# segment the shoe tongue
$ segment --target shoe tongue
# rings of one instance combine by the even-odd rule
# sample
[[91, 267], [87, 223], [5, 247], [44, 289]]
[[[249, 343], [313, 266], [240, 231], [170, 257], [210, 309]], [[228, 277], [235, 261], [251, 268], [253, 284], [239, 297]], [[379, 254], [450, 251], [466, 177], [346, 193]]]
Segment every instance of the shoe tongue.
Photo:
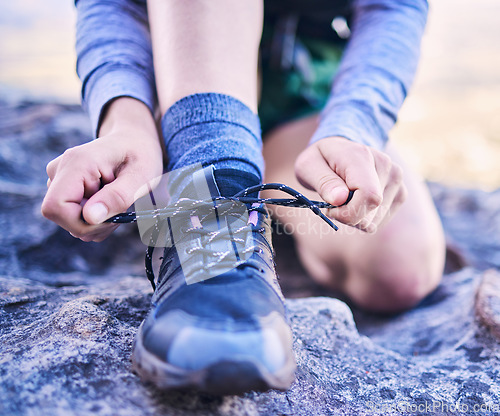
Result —
[[[193, 195], [196, 199], [207, 200], [211, 198], [220, 196], [220, 192], [217, 185], [213, 172], [215, 166], [211, 165], [196, 171], [192, 174], [191, 189], [194, 190], [195, 195]], [[191, 225], [195, 228], [203, 228], [200, 218], [196, 215], [190, 217]], [[214, 213], [212, 221], [218, 222], [217, 216]]]
[[[195, 229], [204, 229], [204, 232], [190, 234], [190, 238], [180, 235], [173, 240], [182, 242], [178, 246], [178, 255], [187, 284], [203, 281], [223, 274], [233, 269], [243, 261], [247, 260], [252, 254], [253, 236], [245, 231], [249, 219], [246, 205], [238, 202], [230, 202], [235, 205], [227, 206], [228, 201], [213, 201], [206, 204], [206, 209], [202, 209], [201, 213], [192, 214], [189, 219], [191, 227]], [[189, 186], [185, 188], [184, 193], [190, 192], [189, 198], [207, 201], [215, 197], [221, 196], [220, 188], [218, 184], [217, 172], [212, 165], [198, 170], [191, 174]], [[197, 247], [202, 247], [204, 252], [196, 253]], [[214, 255], [207, 255], [206, 250], [211, 251]]]
[[198, 198], [201, 199], [206, 199], [212, 197], [217, 197], [221, 196], [221, 194], [214, 176], [214, 167], [215, 166], [211, 165], [197, 171], [193, 175], [193, 185]]
[[203, 168], [201, 164], [197, 164], [180, 168], [168, 173], [168, 191], [171, 197], [170, 200], [174, 202], [184, 198], [196, 200], [208, 200], [221, 195], [213, 173], [214, 169], [213, 165]]
[[[203, 168], [200, 164], [179, 169], [170, 173], [169, 184], [169, 191], [173, 201], [183, 198], [202, 200], [208, 200], [212, 198], [221, 196], [230, 197], [247, 188], [261, 183], [259, 179], [256, 175], [234, 169], [224, 168], [215, 168], [213, 164]], [[247, 195], [257, 197], [258, 192]]]
[[[216, 168], [213, 173], [217, 184], [222, 196], [231, 197], [243, 190], [249, 187], [257, 185], [261, 183], [259, 177], [248, 172], [229, 168]], [[258, 193], [257, 192], [248, 195], [248, 196], [257, 197]]]

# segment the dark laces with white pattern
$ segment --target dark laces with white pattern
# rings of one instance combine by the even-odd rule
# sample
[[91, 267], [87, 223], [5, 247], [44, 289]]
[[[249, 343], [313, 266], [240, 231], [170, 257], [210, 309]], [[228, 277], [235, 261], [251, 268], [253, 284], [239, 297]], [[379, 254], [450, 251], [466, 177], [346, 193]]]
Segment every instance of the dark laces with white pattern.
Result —
[[[131, 211], [118, 214], [108, 219], [106, 222], [119, 224], [124, 223], [134, 223], [142, 219], [152, 219], [156, 220], [155, 230], [159, 231], [158, 220], [182, 216], [188, 218], [197, 214], [201, 208], [206, 209], [207, 205], [212, 205], [217, 202], [217, 208], [221, 204], [234, 202], [246, 204], [248, 206], [255, 204], [267, 204], [290, 207], [303, 208], [308, 208], [317, 215], [336, 231], [339, 228], [327, 217], [321, 211], [321, 209], [337, 208], [346, 205], [353, 197], [354, 191], [350, 191], [347, 199], [345, 203], [338, 206], [334, 206], [328, 203], [320, 201], [312, 201], [296, 190], [286, 185], [278, 183], [268, 183], [249, 187], [243, 190], [231, 197], [224, 197], [220, 196], [207, 200], [181, 199], [163, 208], [143, 211]], [[151, 238], [151, 243], [148, 247], [145, 260], [146, 274], [154, 289], [155, 289], [155, 278], [152, 263], [152, 258], [157, 234], [154, 229]], [[285, 192], [293, 198], [265, 198], [250, 196], [264, 190], [275, 190]]]

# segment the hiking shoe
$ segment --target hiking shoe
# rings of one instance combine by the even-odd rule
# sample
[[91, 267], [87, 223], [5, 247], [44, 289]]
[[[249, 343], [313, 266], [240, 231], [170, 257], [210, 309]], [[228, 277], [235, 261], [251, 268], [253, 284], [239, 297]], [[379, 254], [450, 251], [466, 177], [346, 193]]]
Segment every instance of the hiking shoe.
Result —
[[[219, 204], [181, 199], [175, 212], [188, 212], [188, 215], [178, 216], [177, 223], [170, 229], [171, 245], [165, 248], [161, 267], [152, 301], [153, 307], [136, 335], [132, 356], [133, 367], [143, 380], [151, 382], [161, 389], [191, 389], [214, 394], [240, 394], [251, 390], [260, 391], [271, 389], [286, 390], [292, 384], [296, 367], [292, 347], [292, 335], [285, 313], [284, 299], [279, 286], [274, 265], [269, 214], [263, 204], [244, 205], [226, 201]], [[217, 187], [212, 177], [211, 190]]]

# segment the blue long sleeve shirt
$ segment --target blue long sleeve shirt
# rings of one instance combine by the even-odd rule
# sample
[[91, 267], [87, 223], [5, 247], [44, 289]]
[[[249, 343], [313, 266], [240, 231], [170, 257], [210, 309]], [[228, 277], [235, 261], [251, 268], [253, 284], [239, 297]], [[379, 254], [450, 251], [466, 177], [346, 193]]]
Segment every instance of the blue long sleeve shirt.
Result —
[[[383, 148], [388, 139], [388, 132], [396, 121], [397, 115], [414, 77], [419, 56], [420, 42], [426, 22], [428, 7], [427, 0], [354, 0], [353, 5], [353, 20], [350, 38], [338, 72], [335, 77], [330, 97], [322, 113], [318, 128], [310, 142], [333, 136], [342, 136], [354, 141], [378, 148]], [[89, 114], [94, 132], [97, 133], [103, 108], [113, 99], [122, 96], [128, 96], [140, 100], [154, 112], [156, 105], [156, 97], [151, 43], [145, 0], [76, 0], [77, 16], [77, 72], [82, 81], [82, 102]]]

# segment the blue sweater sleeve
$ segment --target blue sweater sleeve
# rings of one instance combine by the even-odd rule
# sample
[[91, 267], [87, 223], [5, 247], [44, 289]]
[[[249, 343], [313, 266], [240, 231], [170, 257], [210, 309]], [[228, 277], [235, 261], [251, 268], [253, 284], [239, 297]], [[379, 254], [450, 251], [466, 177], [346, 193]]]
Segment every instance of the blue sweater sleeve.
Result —
[[427, 17], [428, 5], [426, 0], [355, 0], [354, 5], [354, 13], [351, 38], [345, 52], [337, 75], [334, 81], [330, 97], [323, 111], [318, 128], [312, 138], [311, 143], [330, 136], [341, 136], [356, 142], [382, 149], [388, 140], [388, 132], [396, 122], [397, 114], [404, 100], [415, 73], [419, 56], [420, 43]]
[[77, 59], [77, 72], [82, 82], [82, 104], [89, 114], [94, 134], [98, 132], [103, 108], [113, 99], [122, 96], [128, 96], [140, 100], [154, 112], [156, 97], [151, 44], [145, 0], [76, 0], [77, 18], [76, 43]]

